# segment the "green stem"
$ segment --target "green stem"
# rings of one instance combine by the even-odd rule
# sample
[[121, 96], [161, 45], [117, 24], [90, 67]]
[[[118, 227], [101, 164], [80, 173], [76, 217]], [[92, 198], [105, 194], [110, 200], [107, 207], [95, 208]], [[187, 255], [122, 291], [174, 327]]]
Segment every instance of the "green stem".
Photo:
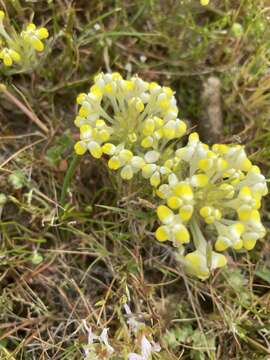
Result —
[[9, 46], [10, 46], [10, 43], [12, 43], [12, 39], [8, 34], [5, 29], [2, 23], [0, 25], [0, 35], [5, 39]]
[[[76, 154], [74, 154], [68, 168], [66, 173], [65, 176], [61, 193], [60, 200], [60, 204], [63, 208], [65, 204], [65, 202], [67, 191], [69, 186], [76, 167], [79, 161], [79, 156]], [[62, 208], [61, 211], [62, 212], [63, 212]]]
[[193, 239], [196, 249], [200, 251], [204, 254], [206, 253], [207, 247], [207, 242], [204, 237], [198, 224], [196, 217], [194, 220], [193, 218], [190, 224], [190, 228], [193, 238]]

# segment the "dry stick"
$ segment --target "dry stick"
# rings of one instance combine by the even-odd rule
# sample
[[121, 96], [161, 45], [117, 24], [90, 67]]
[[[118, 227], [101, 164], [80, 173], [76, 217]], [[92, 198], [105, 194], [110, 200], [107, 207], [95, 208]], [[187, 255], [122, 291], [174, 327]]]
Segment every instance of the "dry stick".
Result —
[[27, 115], [29, 119], [35, 123], [41, 130], [47, 134], [49, 133], [49, 129], [47, 127], [37, 116], [34, 112], [29, 109], [19, 100], [12, 94], [9, 92], [4, 84], [0, 84], [0, 91], [13, 103], [23, 112]]
[[22, 152], [28, 149], [45, 140], [46, 139], [40, 139], [20, 149], [16, 152], [13, 154], [1, 164], [0, 165], [0, 170], [6, 170], [4, 169], [3, 168], [3, 167], [18, 155]]
[[32, 325], [36, 323], [38, 323], [46, 319], [46, 316], [41, 316], [40, 318], [28, 319], [21, 323], [20, 325], [16, 326], [16, 325], [10, 330], [6, 332], [0, 336], [0, 341], [6, 338], [8, 338], [15, 332], [21, 329], [22, 329], [27, 326]]
[[198, 315], [198, 313], [195, 305], [193, 301], [191, 290], [190, 290], [188, 282], [186, 277], [184, 276], [183, 278], [184, 282], [188, 295], [188, 297], [190, 301], [193, 311], [197, 320], [198, 325], [200, 330], [204, 337], [204, 339], [206, 342], [206, 350], [209, 357], [210, 358], [211, 358], [211, 354], [209, 350], [211, 350], [208, 345], [207, 342], [206, 337], [204, 333], [203, 328], [201, 323], [200, 318]]
[[[17, 355], [20, 350], [24, 347], [39, 333], [40, 333], [48, 327], [48, 324], [44, 324], [41, 328], [36, 329], [33, 333], [26, 338], [22, 340], [22, 341], [18, 346], [12, 353], [11, 355]], [[14, 359], [16, 358], [11, 358], [11, 360]]]
[[[6, 359], [13, 360], [16, 360], [12, 355], [5, 347], [1, 347], [1, 351], [5, 353], [5, 355], [6, 355], [8, 356], [4, 358]], [[1, 352], [0, 354], [1, 356]]]
[[203, 94], [201, 95], [203, 108], [201, 116], [202, 118], [199, 124], [200, 133], [205, 141], [210, 144], [212, 143], [219, 142], [222, 135], [223, 129], [223, 120], [221, 104], [221, 84], [219, 79], [215, 77], [210, 77], [204, 84]]

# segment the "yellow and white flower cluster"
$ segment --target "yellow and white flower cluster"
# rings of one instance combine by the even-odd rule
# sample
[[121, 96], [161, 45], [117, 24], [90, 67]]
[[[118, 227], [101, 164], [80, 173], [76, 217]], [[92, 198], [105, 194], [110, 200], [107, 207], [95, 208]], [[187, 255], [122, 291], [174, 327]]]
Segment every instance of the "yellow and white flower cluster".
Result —
[[[178, 257], [188, 270], [202, 279], [207, 278], [212, 270], [226, 265], [226, 257], [220, 253], [230, 248], [251, 250], [255, 245], [257, 240], [265, 236], [265, 230], [260, 219], [259, 209], [261, 205], [261, 198], [268, 193], [266, 181], [259, 168], [253, 165], [247, 156], [243, 147], [239, 145], [216, 144], [211, 147], [201, 142], [197, 133], [190, 133], [186, 147], [179, 147], [179, 141], [186, 133], [186, 123], [178, 118], [178, 111], [173, 91], [156, 83], [149, 83], [135, 76], [128, 80], [123, 79], [119, 73], [105, 74], [101, 73], [95, 77], [94, 84], [88, 93], [79, 94], [77, 101], [80, 107], [74, 124], [80, 128], [80, 139], [75, 145], [75, 152], [81, 156], [88, 151], [92, 156], [98, 159], [104, 155], [111, 170], [119, 170], [123, 180], [131, 180], [136, 173], [149, 180], [159, 200], [157, 215], [161, 223], [155, 232], [158, 241], [171, 241], [178, 250]], [[188, 249], [195, 249], [188, 253], [184, 244], [189, 244]]]
[[[30, 66], [33, 66], [36, 60], [36, 52], [41, 52], [45, 49], [42, 40], [46, 39], [49, 35], [48, 30], [44, 27], [38, 28], [32, 23], [28, 24], [25, 29], [19, 35], [13, 26], [11, 26], [9, 22], [4, 20], [5, 18], [5, 13], [0, 10], [0, 59], [6, 67], [11, 67], [12, 65], [19, 64], [22, 69], [26, 69]], [[6, 27], [4, 26], [4, 22], [6, 22]]]
[[186, 132], [186, 124], [181, 120], [177, 118], [178, 112], [173, 91], [167, 87], [162, 87], [155, 83], [148, 83], [136, 76], [128, 80], [124, 80], [119, 73], [105, 74], [101, 73], [95, 77], [95, 83], [87, 94], [79, 94], [77, 101], [80, 107], [74, 124], [80, 128], [80, 141], [76, 143], [75, 148], [76, 153], [81, 155], [89, 151], [93, 157], [99, 158], [104, 154], [108, 160], [108, 167], [112, 170], [120, 170], [120, 176], [126, 180], [130, 180], [136, 173], [141, 173], [144, 178], [149, 179], [152, 186], [157, 187], [169, 174], [171, 170], [163, 164], [163, 155], [160, 149], [165, 148], [169, 141], [181, 138]]
[[161, 185], [157, 190], [157, 195], [167, 203], [158, 207], [157, 213], [162, 225], [156, 230], [156, 236], [159, 241], [169, 240], [178, 245], [180, 252], [184, 253], [183, 244], [189, 242], [189, 236], [185, 233], [189, 231], [192, 236], [196, 250], [184, 256], [183, 260], [187, 267], [200, 278], [207, 278], [212, 269], [224, 266], [226, 262], [225, 256], [219, 253], [230, 248], [237, 250], [243, 249], [250, 250], [254, 248], [257, 240], [264, 237], [265, 230], [261, 222], [259, 211], [261, 204], [261, 199], [268, 192], [265, 178], [258, 167], [253, 165], [247, 156], [243, 147], [239, 145], [231, 146], [220, 144], [216, 144], [211, 147], [201, 142], [197, 133], [192, 133], [186, 146], [176, 150], [173, 158], [169, 160], [172, 165], [173, 174], [169, 175], [167, 183]]

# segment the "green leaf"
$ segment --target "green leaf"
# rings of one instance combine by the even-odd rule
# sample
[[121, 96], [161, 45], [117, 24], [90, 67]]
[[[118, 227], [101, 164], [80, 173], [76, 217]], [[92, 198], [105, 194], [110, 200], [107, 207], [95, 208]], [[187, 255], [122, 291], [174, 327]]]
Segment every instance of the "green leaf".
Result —
[[261, 267], [260, 269], [259, 267], [255, 273], [257, 276], [269, 284], [270, 284], [270, 268], [266, 267]]
[[56, 138], [56, 143], [47, 150], [45, 158], [51, 166], [57, 166], [60, 161], [65, 158], [67, 153], [69, 153], [73, 145], [73, 141], [71, 137], [71, 133], [69, 129], [61, 136]]

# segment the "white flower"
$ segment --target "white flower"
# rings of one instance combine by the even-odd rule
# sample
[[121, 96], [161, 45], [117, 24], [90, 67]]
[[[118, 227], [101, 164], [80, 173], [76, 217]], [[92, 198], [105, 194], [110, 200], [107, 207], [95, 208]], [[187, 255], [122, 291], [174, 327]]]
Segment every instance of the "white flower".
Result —
[[114, 350], [112, 346], [111, 347], [108, 341], [108, 330], [109, 330], [108, 328], [104, 328], [100, 336], [99, 337], [100, 342], [103, 343], [104, 343], [109, 354], [111, 354], [115, 351]]
[[86, 320], [84, 320], [86, 319], [82, 320], [83, 325], [88, 334], [88, 343], [84, 348], [86, 359], [93, 360], [99, 360], [97, 353], [96, 355], [95, 341], [98, 342], [105, 347], [105, 348], [108, 355], [109, 357], [114, 351], [113, 347], [109, 344], [108, 337], [108, 328], [104, 328], [101, 333], [100, 336], [96, 335], [92, 332], [92, 328], [88, 326]]
[[205, 144], [200, 141], [197, 133], [192, 133], [191, 135], [190, 133], [188, 144], [183, 148], [178, 149], [176, 152], [176, 157], [189, 163], [190, 169], [190, 175], [192, 176], [195, 172], [197, 170], [199, 161], [207, 156], [207, 152], [209, 151], [209, 147]]
[[128, 354], [128, 359], [131, 360], [149, 360], [151, 359], [151, 355], [155, 352], [160, 352], [161, 349], [159, 344], [156, 343], [152, 341], [147, 340], [146, 336], [143, 336], [141, 340], [141, 354], [131, 353]]
[[124, 304], [124, 308], [126, 313], [128, 317], [127, 323], [129, 326], [130, 331], [134, 333], [135, 334], [137, 334], [138, 330], [143, 327], [144, 327], [144, 323], [140, 322], [136, 320], [134, 315], [132, 313], [130, 307], [126, 304]]
[[100, 24], [96, 23], [93, 27], [93, 28], [95, 31], [99, 31], [101, 28]]

